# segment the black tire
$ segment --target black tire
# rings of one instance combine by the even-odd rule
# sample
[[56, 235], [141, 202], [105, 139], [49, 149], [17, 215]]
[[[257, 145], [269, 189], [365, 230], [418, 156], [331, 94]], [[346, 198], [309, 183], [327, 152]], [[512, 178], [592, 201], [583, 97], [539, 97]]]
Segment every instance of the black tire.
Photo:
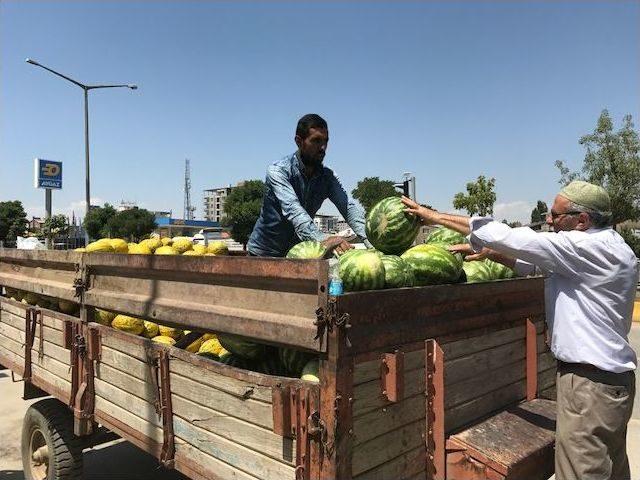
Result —
[[25, 480], [78, 480], [82, 478], [83, 469], [82, 458], [82, 441], [73, 434], [73, 416], [67, 406], [55, 399], [49, 398], [37, 402], [30, 406], [24, 417], [22, 433], [22, 458]]

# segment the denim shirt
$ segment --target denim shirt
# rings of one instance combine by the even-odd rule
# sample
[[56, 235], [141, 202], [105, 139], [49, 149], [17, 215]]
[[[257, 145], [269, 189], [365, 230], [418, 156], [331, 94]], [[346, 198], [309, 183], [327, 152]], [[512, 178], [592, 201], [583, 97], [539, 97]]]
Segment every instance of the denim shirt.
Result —
[[366, 240], [364, 210], [358, 205], [351, 201], [343, 187], [330, 168], [324, 167], [308, 179], [304, 174], [304, 167], [295, 153], [269, 166], [266, 177], [264, 198], [260, 216], [255, 225], [247, 245], [248, 251], [254, 255], [263, 256], [284, 257], [290, 248], [300, 241], [312, 240], [321, 241], [326, 238], [313, 222], [313, 218], [325, 200], [330, 199], [353, 230], [360, 237]]

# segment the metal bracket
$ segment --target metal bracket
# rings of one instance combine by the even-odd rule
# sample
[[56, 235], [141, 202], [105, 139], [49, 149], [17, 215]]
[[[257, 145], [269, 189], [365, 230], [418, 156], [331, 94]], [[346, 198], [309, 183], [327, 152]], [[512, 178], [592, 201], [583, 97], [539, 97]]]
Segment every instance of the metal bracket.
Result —
[[343, 328], [345, 332], [345, 341], [348, 348], [352, 345], [346, 332], [351, 328], [350, 319], [350, 315], [347, 313], [338, 314], [336, 298], [332, 297], [328, 299], [326, 312], [321, 306], [316, 311], [316, 320], [314, 324], [317, 328], [317, 332], [314, 339], [320, 339], [320, 347], [322, 347], [325, 332], [332, 332], [334, 328]]
[[22, 377], [26, 382], [30, 381], [32, 373], [32, 350], [35, 338], [36, 323], [38, 318], [37, 313], [36, 315], [37, 310], [33, 308], [27, 308], [25, 316], [25, 332], [24, 355], [25, 353], [24, 367]]
[[396, 350], [392, 353], [385, 353], [382, 355], [380, 369], [381, 388], [382, 394], [390, 402], [399, 402], [404, 397], [404, 351]]
[[436, 340], [430, 339], [425, 342], [425, 369], [426, 375], [425, 384], [426, 406], [426, 434], [425, 438], [427, 457], [427, 480], [446, 480], [446, 448], [444, 418], [444, 354]]
[[95, 328], [89, 328], [88, 331], [89, 336], [88, 347], [88, 356], [91, 361], [101, 361], [101, 334], [99, 330]]
[[173, 415], [171, 395], [170, 376], [170, 366], [169, 368], [170, 355], [167, 349], [162, 348], [158, 350], [147, 350], [147, 363], [150, 371], [150, 375], [155, 394], [154, 406], [157, 414], [162, 419], [163, 429], [163, 444], [159, 459], [161, 464], [167, 468], [174, 468], [175, 464], [175, 439], [173, 427]]
[[537, 397], [537, 377], [538, 373], [537, 368], [537, 342], [536, 327], [529, 317], [526, 320], [526, 385], [527, 401], [531, 401]]

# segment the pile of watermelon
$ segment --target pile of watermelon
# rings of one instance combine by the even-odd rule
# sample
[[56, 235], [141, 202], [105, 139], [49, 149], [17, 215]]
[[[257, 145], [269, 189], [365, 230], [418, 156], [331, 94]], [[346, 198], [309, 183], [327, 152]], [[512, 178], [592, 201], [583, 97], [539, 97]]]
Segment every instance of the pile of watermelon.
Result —
[[[367, 215], [366, 224], [366, 234], [374, 249], [352, 249], [339, 257], [340, 274], [345, 292], [456, 283], [489, 281], [514, 277], [513, 271], [507, 267], [489, 260], [464, 262], [461, 254], [450, 252], [447, 247], [451, 245], [468, 243], [462, 234], [443, 227], [434, 229], [423, 244], [413, 246], [420, 227], [418, 220], [405, 212], [405, 207], [399, 197], [387, 197], [375, 205]], [[288, 258], [322, 258], [327, 251], [319, 242], [305, 241], [294, 246], [287, 255]]]

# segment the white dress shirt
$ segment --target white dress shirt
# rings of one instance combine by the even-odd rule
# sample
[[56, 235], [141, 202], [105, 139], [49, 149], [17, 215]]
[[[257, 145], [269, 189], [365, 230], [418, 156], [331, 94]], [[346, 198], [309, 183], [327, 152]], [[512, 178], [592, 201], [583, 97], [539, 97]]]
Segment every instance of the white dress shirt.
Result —
[[620, 235], [611, 228], [591, 229], [586, 231], [546, 232], [538, 233], [527, 227], [513, 228], [489, 218], [474, 217], [470, 221], [470, 241], [473, 248], [478, 251], [484, 246], [518, 259], [516, 263], [516, 272], [520, 275], [532, 274], [537, 266], [547, 277], [545, 281], [545, 307], [551, 342], [550, 348], [556, 358], [565, 362], [591, 364], [603, 370], [617, 373], [636, 369], [637, 357], [628, 341], [638, 275], [638, 260]]

